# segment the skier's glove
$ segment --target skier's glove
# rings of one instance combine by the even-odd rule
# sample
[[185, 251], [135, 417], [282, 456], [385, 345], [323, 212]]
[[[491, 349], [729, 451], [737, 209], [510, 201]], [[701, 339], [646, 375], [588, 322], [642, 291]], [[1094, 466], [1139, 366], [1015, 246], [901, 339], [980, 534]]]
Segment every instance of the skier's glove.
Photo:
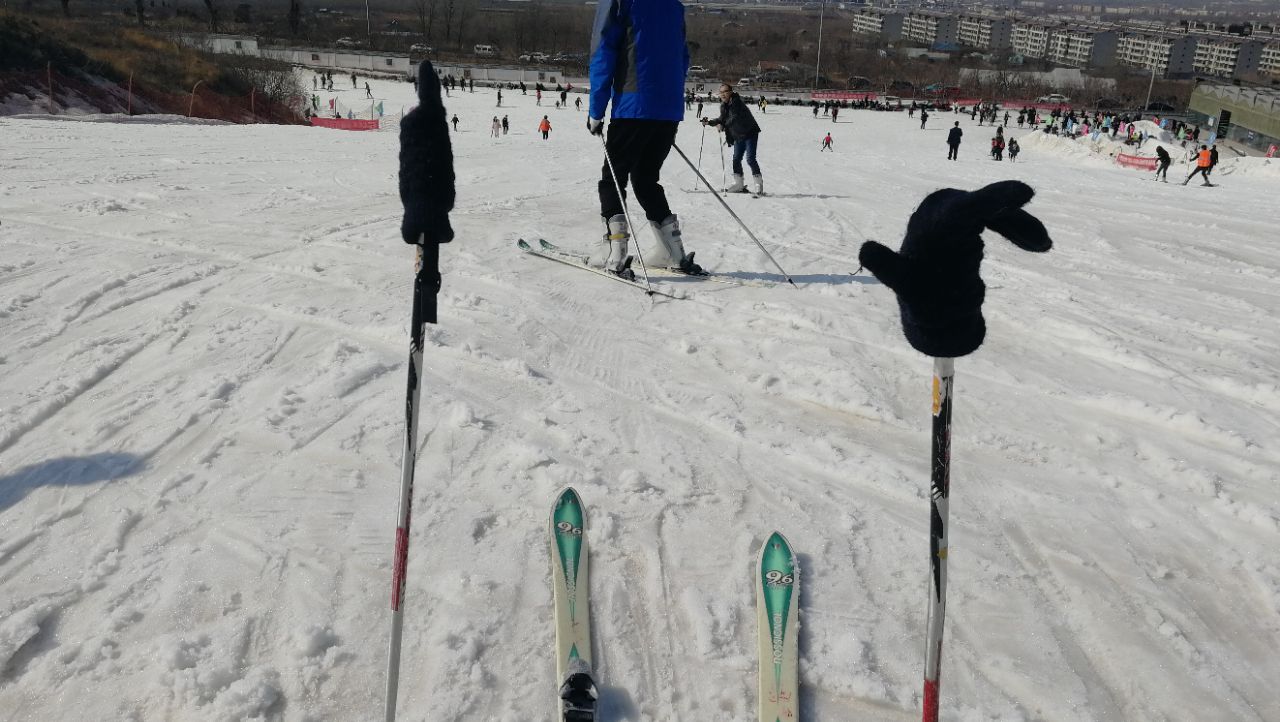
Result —
[[599, 136], [603, 134], [603, 130], [604, 124], [602, 119], [594, 119], [588, 118], [587, 123], [587, 130], [593, 135]]
[[906, 234], [899, 253], [871, 240], [862, 245], [858, 260], [897, 295], [905, 337], [916, 350], [933, 357], [959, 357], [975, 351], [985, 339], [985, 324], [981, 311], [986, 290], [978, 271], [983, 255], [982, 231], [990, 228], [1026, 251], [1045, 252], [1053, 246], [1046, 229], [1039, 220], [1020, 208], [1034, 197], [1033, 188], [1019, 181], [1002, 181], [973, 192], [950, 189], [937, 190], [926, 198], [909, 218]]
[[400, 136], [401, 144], [399, 186], [404, 212], [401, 229], [404, 242], [411, 244], [446, 243], [452, 240], [454, 235], [448, 218], [455, 202], [455, 180], [451, 143], [440, 96], [440, 85], [434, 69], [425, 59], [419, 67], [419, 104], [401, 121]]

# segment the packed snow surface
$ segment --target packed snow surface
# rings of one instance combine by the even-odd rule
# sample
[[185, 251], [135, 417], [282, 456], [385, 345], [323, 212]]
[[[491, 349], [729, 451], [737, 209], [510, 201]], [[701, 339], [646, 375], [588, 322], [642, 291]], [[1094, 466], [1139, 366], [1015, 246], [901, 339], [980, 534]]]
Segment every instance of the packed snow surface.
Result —
[[[804, 108], [771, 107], [759, 120], [767, 197], [727, 199], [802, 288], [793, 290], [731, 219], [673, 152], [662, 178], [699, 262], [751, 284], [654, 278], [684, 300], [661, 299], [515, 250], [520, 236], [586, 251], [601, 231], [595, 196], [602, 154], [581, 113], [506, 90], [449, 97], [458, 176], [457, 239], [444, 248], [440, 322], [428, 332], [401, 680], [401, 720], [518, 722], [551, 718], [555, 695], [547, 517], [556, 490], [573, 484], [586, 502], [602, 721], [754, 720], [755, 636], [751, 566], [759, 543], [777, 529], [799, 550], [802, 719], [828, 721], [919, 719], [928, 566], [930, 362], [903, 341], [893, 294], [857, 267], [858, 246], [869, 237], [897, 247], [911, 210], [932, 190], [1021, 178], [1039, 191], [1028, 209], [1044, 221], [1057, 245], [1048, 255], [1028, 254], [987, 233], [987, 343], [956, 363], [949, 598], [942, 672], [945, 720], [1280, 720], [1280, 448], [1280, 236], [1280, 175], [1273, 161], [1225, 158], [1214, 188], [1157, 183], [1069, 140], [1025, 138], [1017, 164], [987, 159], [990, 131], [965, 118], [959, 162], [945, 161], [949, 114], [934, 114], [926, 131], [904, 113], [843, 112], [837, 124]], [[400, 241], [395, 121], [384, 132], [358, 133], [299, 127], [0, 120], [0, 709], [5, 720], [381, 720], [404, 405], [412, 250]], [[720, 185], [717, 135], [686, 121], [678, 143]], [[414, 103], [410, 84], [371, 81], [391, 116]], [[509, 115], [511, 135], [488, 137], [493, 115]], [[544, 113], [555, 128], [545, 142], [534, 131]], [[836, 152], [818, 152], [828, 130]]]

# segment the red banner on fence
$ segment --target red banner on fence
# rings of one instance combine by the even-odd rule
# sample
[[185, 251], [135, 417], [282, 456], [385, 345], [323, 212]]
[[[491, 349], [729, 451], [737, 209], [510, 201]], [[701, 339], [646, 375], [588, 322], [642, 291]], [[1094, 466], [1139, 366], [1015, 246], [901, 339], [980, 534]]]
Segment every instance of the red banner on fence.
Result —
[[1157, 167], [1157, 159], [1153, 157], [1148, 157], [1123, 154], [1116, 155], [1116, 162], [1125, 167], [1151, 171]]
[[1269, 158], [1275, 157], [1278, 149], [1276, 144], [1272, 144], [1266, 153], [1266, 157]]
[[358, 119], [326, 118], [313, 116], [311, 119], [312, 126], [348, 130], [363, 131], [379, 129], [379, 120], [375, 119], [371, 120]]

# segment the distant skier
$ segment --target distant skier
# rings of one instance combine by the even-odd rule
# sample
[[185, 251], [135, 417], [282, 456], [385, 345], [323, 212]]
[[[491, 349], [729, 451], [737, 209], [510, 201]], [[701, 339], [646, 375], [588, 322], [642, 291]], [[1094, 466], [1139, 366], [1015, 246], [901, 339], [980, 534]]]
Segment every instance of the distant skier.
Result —
[[540, 106], [542, 97], [542, 92], [540, 88], [535, 90], [536, 98], [536, 105]]
[[1009, 160], [1012, 162], [1016, 161], [1016, 158], [1020, 151], [1020, 147], [1016, 139], [1009, 139], [1007, 148], [1009, 156]]
[[833, 144], [833, 140], [831, 134], [828, 132], [822, 142], [822, 146], [820, 152], [830, 150], [834, 153]]
[[728, 188], [726, 192], [746, 192], [742, 162], [745, 157], [753, 175], [755, 194], [764, 193], [762, 174], [756, 159], [758, 137], [761, 130], [744, 101], [728, 84], [722, 84], [719, 89], [721, 101], [721, 109], [719, 117], [715, 119], [703, 119], [703, 124], [722, 127], [734, 144], [733, 163], [734, 184]]
[[508, 116], [504, 115], [501, 121], [502, 133], [504, 136], [508, 133], [509, 127]]
[[367, 81], [365, 84], [366, 93], [366, 97], [370, 99], [374, 97], [372, 94], [370, 85]]
[[832, 121], [834, 124], [837, 120], [837, 118], [839, 111], [839, 106], [832, 106], [831, 111], [831, 115]]
[[1211, 185], [1208, 177], [1211, 166], [1211, 153], [1206, 145], [1201, 145], [1197, 155], [1196, 166], [1184, 181], [1182, 185], [1187, 185], [1191, 179], [1197, 174], [1201, 174], [1203, 181], [1203, 185], [1207, 186]]
[[1004, 139], [1000, 134], [991, 139], [991, 151], [992, 159], [998, 161], [1003, 160], [1003, 154], [1005, 147], [1005, 143]]
[[455, 132], [457, 132], [458, 128], [459, 120], [456, 114], [451, 118], [451, 123]]
[[1155, 176], [1155, 180], [1160, 180], [1167, 183], [1167, 172], [1171, 162], [1171, 158], [1168, 152], [1161, 146], [1157, 146], [1156, 152], [1158, 163]]
[[497, 108], [502, 106], [503, 95], [500, 87], [497, 91]]
[[925, 129], [927, 121], [929, 117], [928, 111], [922, 108], [920, 116], [920, 127], [922, 130]]
[[501, 132], [501, 123], [498, 117], [494, 116], [491, 123], [491, 137], [496, 138], [500, 136]]
[[1210, 175], [1218, 163], [1219, 161], [1218, 151], [1215, 143], [1210, 149], [1210, 158], [1209, 169], [1203, 174], [1207, 182]]
[[575, 106], [575, 111], [580, 111], [581, 109], [582, 101], [581, 97], [577, 97], [574, 104]]
[[957, 160], [958, 154], [958, 149], [961, 143], [961, 139], [963, 134], [959, 121], [955, 121], [952, 129], [949, 130], [947, 141], [949, 147], [948, 160]]
[[543, 139], [546, 140], [549, 138], [549, 134], [552, 129], [548, 116], [544, 115], [538, 126], [538, 130], [541, 134]]

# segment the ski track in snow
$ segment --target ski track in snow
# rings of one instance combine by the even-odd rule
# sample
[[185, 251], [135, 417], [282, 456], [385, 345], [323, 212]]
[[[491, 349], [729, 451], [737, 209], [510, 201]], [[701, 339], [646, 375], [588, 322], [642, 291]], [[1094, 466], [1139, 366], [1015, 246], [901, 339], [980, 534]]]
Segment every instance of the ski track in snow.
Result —
[[[851, 111], [835, 129], [838, 153], [816, 153], [828, 125], [802, 108], [774, 108], [760, 119], [767, 198], [726, 198], [802, 289], [794, 290], [748, 239], [672, 152], [662, 177], [691, 249], [712, 270], [773, 283], [756, 287], [653, 277], [686, 299], [658, 299], [515, 251], [515, 239], [542, 239], [583, 252], [600, 232], [594, 206], [601, 156], [580, 115], [505, 93], [513, 133], [497, 140], [484, 135], [494, 96], [486, 90], [445, 100], [467, 131], [453, 134], [458, 170], [457, 240], [444, 248], [440, 324], [428, 329], [401, 680], [400, 719], [516, 722], [550, 718], [556, 708], [546, 522], [554, 491], [572, 483], [587, 504], [596, 656], [603, 722], [740, 721], [754, 717], [756, 635], [750, 574], [757, 547], [775, 528], [799, 551], [801, 718], [905, 721], [919, 717], [928, 546], [928, 363], [904, 343], [891, 293], [857, 267], [857, 249], [868, 237], [896, 247], [910, 213], [929, 191], [1018, 177], [1039, 191], [1031, 206], [1057, 243], [1049, 255], [1025, 254], [986, 234], [987, 343], [957, 364], [950, 571], [941, 707], [946, 720], [1280, 720], [1280, 567], [1270, 552], [1280, 541], [1277, 355], [1280, 303], [1276, 161], [1227, 159], [1217, 192], [1152, 183], [1067, 142], [1014, 130], [1025, 148], [1018, 164], [988, 162], [972, 122], [958, 162], [947, 162], [941, 138], [901, 115]], [[395, 499], [398, 493], [412, 252], [400, 242], [395, 135], [270, 126], [146, 125], [0, 119], [18, 154], [4, 162], [0, 217], [0, 706], [12, 720], [75, 719], [86, 709], [114, 720], [357, 720], [381, 715]], [[411, 85], [371, 80], [389, 109], [412, 104]], [[685, 122], [678, 143], [694, 159], [703, 129]], [[531, 129], [545, 112], [557, 128], [545, 143]], [[718, 150], [706, 145], [702, 169], [715, 184]]]

